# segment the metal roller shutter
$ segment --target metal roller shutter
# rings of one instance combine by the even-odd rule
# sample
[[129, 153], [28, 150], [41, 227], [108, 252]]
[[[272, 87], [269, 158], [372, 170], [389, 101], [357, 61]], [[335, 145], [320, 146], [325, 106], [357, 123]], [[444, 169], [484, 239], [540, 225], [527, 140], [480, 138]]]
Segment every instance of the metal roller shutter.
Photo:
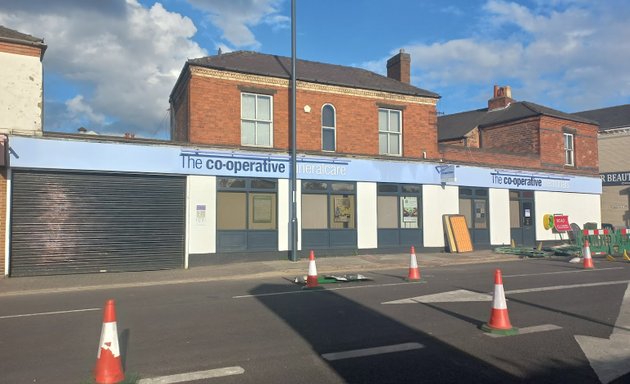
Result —
[[181, 268], [184, 262], [185, 220], [185, 178], [181, 177], [123, 174], [106, 174], [24, 171], [14, 171], [12, 179], [11, 243], [10, 276], [28, 276], [121, 271], [138, 271]]

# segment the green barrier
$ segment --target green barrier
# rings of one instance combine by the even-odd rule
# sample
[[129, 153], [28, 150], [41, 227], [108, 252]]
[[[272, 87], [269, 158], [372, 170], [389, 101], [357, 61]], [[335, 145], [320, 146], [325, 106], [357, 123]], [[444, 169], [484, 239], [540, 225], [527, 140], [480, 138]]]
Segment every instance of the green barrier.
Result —
[[[614, 245], [616, 240], [617, 236], [611, 231], [607, 229], [586, 229], [582, 231], [583, 239], [588, 240], [591, 253], [591, 255], [607, 255], [611, 254], [611, 245]], [[582, 242], [582, 246], [585, 244]]]
[[611, 246], [611, 254], [615, 256], [622, 256], [625, 252], [626, 254], [630, 253], [630, 229], [626, 228], [616, 229], [614, 236], [614, 240]]

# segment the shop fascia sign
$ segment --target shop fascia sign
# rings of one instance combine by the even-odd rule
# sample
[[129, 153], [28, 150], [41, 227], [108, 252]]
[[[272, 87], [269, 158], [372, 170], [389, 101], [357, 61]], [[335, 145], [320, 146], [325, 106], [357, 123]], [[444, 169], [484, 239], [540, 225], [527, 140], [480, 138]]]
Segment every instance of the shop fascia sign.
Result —
[[499, 186], [503, 188], [536, 190], [534, 189], [551, 189], [568, 190], [570, 187], [570, 179], [566, 177], [543, 175], [524, 173], [514, 173], [496, 170], [495, 172], [490, 172], [491, 182], [492, 185]]
[[[288, 156], [258, 155], [239, 153], [225, 153], [190, 150], [182, 150], [180, 154], [182, 170], [186, 172], [199, 173], [208, 173], [225, 176], [246, 177], [268, 177], [285, 178], [289, 177], [290, 160]], [[301, 157], [297, 159], [297, 172], [299, 176], [334, 177], [338, 176], [342, 177], [347, 175], [347, 168], [349, 161], [308, 158]]]
[[601, 173], [600, 176], [603, 186], [611, 186], [630, 185], [630, 172], [626, 171], [627, 172], [615, 172]]

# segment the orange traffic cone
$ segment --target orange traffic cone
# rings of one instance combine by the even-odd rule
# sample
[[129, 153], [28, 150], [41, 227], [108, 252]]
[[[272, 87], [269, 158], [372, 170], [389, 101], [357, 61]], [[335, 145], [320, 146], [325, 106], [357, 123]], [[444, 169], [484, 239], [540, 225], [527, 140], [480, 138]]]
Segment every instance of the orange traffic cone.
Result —
[[310, 252], [309, 259], [308, 274], [307, 276], [305, 289], [321, 289], [318, 282], [318, 277], [316, 265], [315, 260], [314, 252], [312, 249]]
[[408, 277], [404, 280], [409, 281], [418, 281], [421, 279], [420, 275], [420, 271], [417, 262], [417, 260], [414, 246], [412, 246], [410, 252], [410, 264], [408, 273]]
[[495, 272], [495, 285], [493, 299], [493, 305], [489, 322], [482, 325], [481, 329], [486, 332], [505, 335], [511, 335], [518, 334], [518, 329], [512, 326], [510, 322], [506, 302], [502, 280], [501, 270], [497, 269]]
[[583, 267], [586, 269], [594, 268], [593, 260], [592, 259], [591, 255], [590, 246], [588, 240], [585, 240], [582, 252], [583, 256]]
[[110, 299], [106, 301], [104, 310], [103, 323], [96, 365], [94, 369], [94, 374], [95, 382], [99, 384], [112, 384], [119, 383], [125, 379], [124, 372], [123, 374], [117, 330], [115, 308], [115, 301]]

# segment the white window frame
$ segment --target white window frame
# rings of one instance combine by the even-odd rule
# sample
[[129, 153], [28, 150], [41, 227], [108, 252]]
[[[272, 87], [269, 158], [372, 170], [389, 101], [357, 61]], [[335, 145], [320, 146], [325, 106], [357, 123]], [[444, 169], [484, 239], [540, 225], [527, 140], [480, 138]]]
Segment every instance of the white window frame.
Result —
[[[269, 148], [273, 147], [273, 113], [274, 109], [273, 102], [273, 97], [270, 95], [253, 93], [249, 92], [241, 92], [241, 145], [244, 146], [265, 147]], [[256, 141], [258, 136], [257, 133], [258, 127], [258, 123], [269, 123], [270, 127], [269, 138], [269, 145], [263, 145], [256, 143], [253, 144], [249, 143], [243, 143], [243, 121], [247, 121], [255, 123], [254, 134], [254, 140]], [[247, 119], [243, 117], [243, 96], [246, 95], [255, 96], [255, 119]], [[258, 119], [258, 112], [257, 108], [258, 104], [258, 98], [268, 98], [270, 101], [270, 109], [269, 113], [270, 119], [268, 120]]]
[[574, 134], [565, 132], [563, 135], [564, 143], [565, 166], [575, 166], [575, 145]]
[[[403, 115], [401, 110], [386, 108], [379, 108], [377, 112], [386, 111], [387, 113], [387, 130], [381, 130], [380, 123], [378, 128], [379, 132], [379, 155], [402, 156], [402, 150], [403, 128]], [[392, 135], [398, 135], [398, 153], [389, 153], [389, 137]], [[390, 128], [390, 117], [392, 113], [397, 113], [399, 116], [399, 132], [391, 131]], [[380, 138], [381, 134], [385, 134], [387, 138], [387, 152], [383, 153], [380, 150], [381, 145]]]
[[[322, 151], [327, 152], [335, 152], [337, 148], [336, 141], [336, 125], [337, 121], [336, 114], [336, 108], [331, 103], [327, 103], [322, 106], [321, 111], [321, 125], [322, 129], [321, 134]], [[333, 113], [333, 120], [334, 126], [324, 126], [324, 116], [323, 111], [326, 106], [331, 106]], [[332, 130], [333, 134], [333, 150], [328, 149], [324, 149], [324, 130]]]

